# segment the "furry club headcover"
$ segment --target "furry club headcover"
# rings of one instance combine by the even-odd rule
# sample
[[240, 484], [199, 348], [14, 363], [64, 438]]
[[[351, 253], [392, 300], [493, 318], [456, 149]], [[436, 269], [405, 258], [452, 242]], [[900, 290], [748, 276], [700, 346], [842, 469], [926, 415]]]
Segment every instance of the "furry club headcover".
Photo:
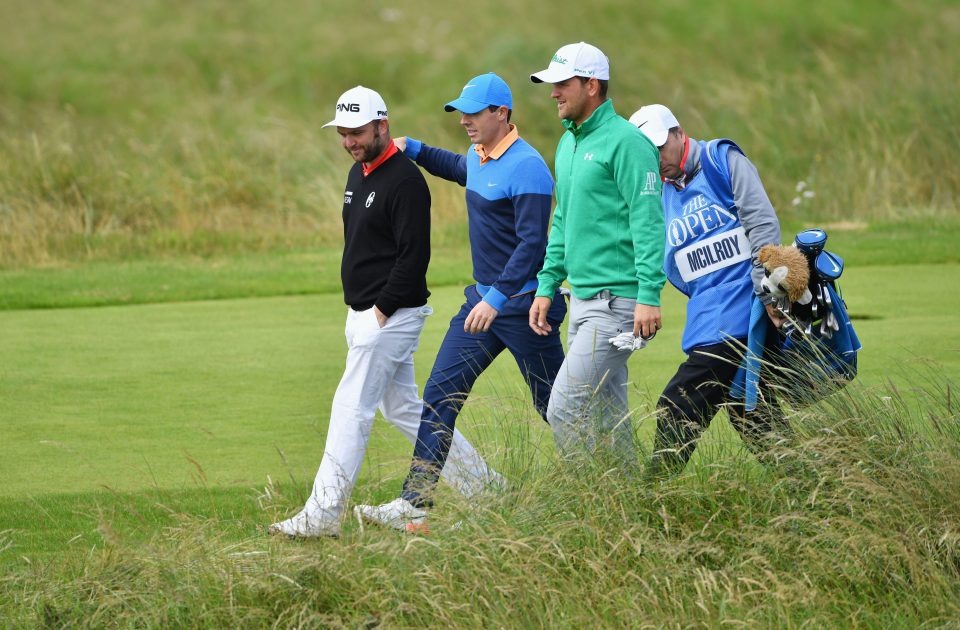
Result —
[[785, 297], [792, 303], [806, 304], [811, 301], [812, 295], [808, 287], [810, 278], [809, 264], [806, 256], [794, 246], [766, 245], [759, 252], [758, 259], [765, 269], [766, 276], [761, 283], [761, 287], [764, 292], [779, 298]]

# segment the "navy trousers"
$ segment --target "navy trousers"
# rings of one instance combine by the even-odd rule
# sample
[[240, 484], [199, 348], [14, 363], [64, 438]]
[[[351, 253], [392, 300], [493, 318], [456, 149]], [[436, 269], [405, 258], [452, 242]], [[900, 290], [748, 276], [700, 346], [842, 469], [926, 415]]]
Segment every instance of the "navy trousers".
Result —
[[566, 305], [562, 295], [557, 291], [548, 314], [548, 320], [554, 330], [547, 336], [539, 336], [530, 329], [528, 314], [533, 298], [533, 293], [510, 299], [486, 333], [472, 334], [464, 332], [464, 322], [475, 305], [483, 299], [472, 284], [464, 290], [466, 301], [451, 322], [437, 355], [423, 394], [424, 405], [411, 467], [403, 486], [403, 497], [418, 507], [431, 505], [431, 495], [448, 455], [457, 417], [477, 378], [505, 348], [511, 352], [530, 390], [535, 408], [545, 421], [552, 383], [565, 359], [558, 329], [566, 314]]

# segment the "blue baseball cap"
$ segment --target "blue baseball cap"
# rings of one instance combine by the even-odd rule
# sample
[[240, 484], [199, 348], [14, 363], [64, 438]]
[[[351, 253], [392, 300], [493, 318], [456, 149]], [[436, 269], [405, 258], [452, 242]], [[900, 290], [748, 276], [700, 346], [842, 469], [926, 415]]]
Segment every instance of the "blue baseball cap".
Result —
[[474, 114], [489, 106], [505, 106], [512, 110], [512, 94], [506, 83], [497, 75], [491, 72], [473, 78], [463, 87], [460, 97], [448, 103], [444, 107], [445, 111], [450, 112], [458, 110], [466, 114]]

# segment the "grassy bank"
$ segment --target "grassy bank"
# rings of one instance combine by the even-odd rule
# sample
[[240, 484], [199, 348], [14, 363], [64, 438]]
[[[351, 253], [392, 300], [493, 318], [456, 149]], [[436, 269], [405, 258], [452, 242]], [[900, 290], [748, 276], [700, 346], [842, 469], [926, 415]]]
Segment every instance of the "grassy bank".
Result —
[[[93, 627], [399, 627], [711, 627], [730, 623], [750, 627], [952, 627], [960, 617], [960, 543], [954, 527], [960, 515], [960, 438], [955, 393], [942, 379], [927, 376], [878, 388], [850, 387], [824, 405], [791, 416], [797, 437], [772, 451], [776, 463], [763, 467], [737, 454], [734, 443], [719, 440], [708, 446], [707, 464], [662, 485], [649, 486], [609, 470], [601, 459], [565, 467], [548, 458], [531, 467], [529, 457], [539, 446], [521, 439], [513, 443], [520, 456], [504, 460], [511, 490], [468, 505], [452, 496], [433, 512], [430, 536], [418, 539], [349, 522], [340, 540], [298, 541], [268, 539], [259, 526], [295, 507], [303, 497], [279, 483], [260, 493], [194, 491], [188, 494], [151, 493], [102, 499], [99, 509], [74, 504], [96, 524], [98, 543], [88, 550], [74, 538], [49, 559], [33, 561], [0, 578], [0, 615], [9, 625]], [[38, 513], [48, 500], [24, 507]], [[11, 532], [4, 532], [0, 544], [10, 544]]]
[[[525, 135], [550, 161], [560, 129], [547, 89], [526, 80], [562, 43], [584, 39], [600, 45], [613, 61], [612, 95], [622, 114], [654, 100], [670, 104], [693, 137], [729, 136], [739, 141], [759, 167], [775, 204], [785, 217], [797, 220], [887, 220], [915, 214], [924, 217], [956, 216], [960, 174], [944, 165], [955, 163], [960, 96], [945, 78], [958, 75], [957, 55], [947, 54], [960, 34], [960, 12], [947, 0], [922, 3], [840, 1], [809, 5], [684, 0], [642, 8], [623, 0], [590, 3], [522, 2], [464, 18], [459, 7], [408, 0], [362, 12], [346, 0], [318, 3], [295, 0], [276, 6], [250, 1], [175, 5], [153, 2], [127, 3], [106, 9], [88, 0], [66, 4], [12, 0], [0, 25], [0, 266], [6, 268], [169, 254], [212, 255], [330, 246], [338, 242], [340, 193], [348, 161], [329, 130], [321, 130], [339, 93], [358, 82], [380, 89], [390, 105], [393, 128], [451, 148], [466, 148], [454, 117], [440, 110], [470, 75], [493, 69], [505, 76], [515, 92], [515, 117]], [[438, 244], [462, 242], [462, 194], [456, 186], [435, 183]]]

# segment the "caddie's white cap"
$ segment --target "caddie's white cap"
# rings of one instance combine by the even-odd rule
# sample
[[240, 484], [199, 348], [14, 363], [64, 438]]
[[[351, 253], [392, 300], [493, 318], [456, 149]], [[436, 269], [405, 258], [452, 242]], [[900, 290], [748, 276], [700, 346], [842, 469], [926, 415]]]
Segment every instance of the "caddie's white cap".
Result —
[[558, 83], [576, 76], [609, 80], [609, 63], [607, 58], [599, 48], [583, 42], [562, 46], [553, 57], [548, 67], [544, 70], [530, 75], [531, 80], [535, 83]]
[[337, 101], [334, 120], [324, 125], [323, 128], [334, 126], [348, 128], [358, 128], [374, 120], [387, 119], [387, 110], [384, 100], [376, 91], [358, 85], [342, 94]]
[[660, 104], [652, 104], [640, 108], [630, 117], [629, 122], [640, 129], [657, 147], [661, 147], [666, 143], [669, 131], [672, 128], [680, 126], [679, 122], [668, 108]]

